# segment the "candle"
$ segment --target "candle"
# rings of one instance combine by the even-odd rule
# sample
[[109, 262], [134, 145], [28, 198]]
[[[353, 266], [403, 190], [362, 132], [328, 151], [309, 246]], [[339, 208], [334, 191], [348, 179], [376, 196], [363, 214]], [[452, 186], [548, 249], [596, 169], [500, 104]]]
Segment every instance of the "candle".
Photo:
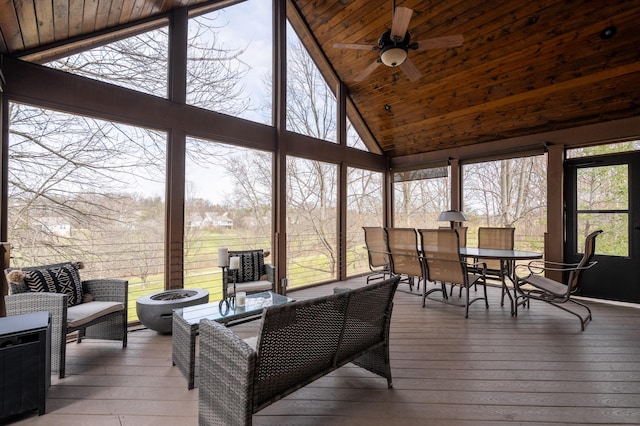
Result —
[[246, 292], [238, 292], [236, 296], [238, 306], [244, 306], [246, 302]]
[[218, 266], [223, 267], [228, 266], [229, 264], [228, 252], [228, 248], [219, 248], [218, 253]]
[[232, 256], [234, 257], [230, 257], [229, 262], [229, 268], [233, 270], [241, 269], [240, 268], [240, 258], [236, 256]]

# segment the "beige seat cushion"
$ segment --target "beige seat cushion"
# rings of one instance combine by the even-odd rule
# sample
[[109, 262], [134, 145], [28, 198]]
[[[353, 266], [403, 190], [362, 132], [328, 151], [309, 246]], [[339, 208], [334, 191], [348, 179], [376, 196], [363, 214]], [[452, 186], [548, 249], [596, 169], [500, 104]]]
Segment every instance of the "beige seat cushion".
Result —
[[258, 336], [254, 336], [247, 338], [243, 339], [245, 343], [247, 343], [252, 349], [256, 350], [257, 344]]
[[120, 302], [100, 301], [93, 301], [89, 302], [83, 303], [68, 308], [67, 315], [67, 322], [69, 327], [78, 327], [102, 316], [115, 312], [120, 311], [124, 309], [124, 305]]
[[[253, 282], [237, 283], [236, 286], [236, 291], [252, 292], [272, 290], [272, 283], [268, 281], [251, 281]], [[227, 285], [227, 294], [234, 294], [233, 284]]]

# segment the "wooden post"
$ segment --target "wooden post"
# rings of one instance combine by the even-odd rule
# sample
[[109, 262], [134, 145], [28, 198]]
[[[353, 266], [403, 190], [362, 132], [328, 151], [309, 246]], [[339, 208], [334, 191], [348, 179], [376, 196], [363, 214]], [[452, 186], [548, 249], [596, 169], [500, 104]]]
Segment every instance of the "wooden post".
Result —
[[0, 283], [1, 288], [0, 293], [1, 300], [0, 301], [0, 317], [5, 317], [6, 315], [5, 297], [8, 293], [8, 284], [3, 270], [10, 266], [10, 255], [11, 247], [10, 243], [6, 242], [0, 242], [0, 259], [2, 259], [2, 266], [1, 264], [2, 272], [2, 279]]
[[[173, 127], [168, 134], [167, 165], [166, 209], [165, 238], [165, 289], [178, 289], [184, 287], [184, 216], [186, 132], [181, 128]], [[173, 102], [183, 105], [186, 101], [186, 69], [188, 26], [188, 14], [186, 9], [175, 9], [170, 16], [169, 37], [169, 98]]]
[[462, 204], [461, 168], [460, 164], [460, 160], [457, 158], [450, 158], [449, 160], [451, 177], [450, 182], [451, 182], [450, 195], [450, 209], [460, 211]]
[[[547, 162], [547, 232], [545, 235], [545, 251], [544, 256], [545, 260], [556, 262], [563, 262], [564, 256], [565, 223], [564, 218], [564, 154], [565, 150], [563, 145], [551, 145], [548, 147]], [[547, 271], [546, 276], [551, 279], [562, 282], [563, 278], [562, 273], [557, 271]]]
[[286, 209], [286, 162], [288, 150], [288, 144], [286, 126], [286, 2], [282, 0], [273, 0], [273, 49], [274, 53], [273, 64], [273, 119], [275, 128], [276, 144], [273, 172], [273, 208], [272, 215], [273, 219], [274, 251], [273, 263], [275, 268], [276, 291], [281, 294], [286, 294], [287, 273], [287, 246], [286, 242], [287, 236]]

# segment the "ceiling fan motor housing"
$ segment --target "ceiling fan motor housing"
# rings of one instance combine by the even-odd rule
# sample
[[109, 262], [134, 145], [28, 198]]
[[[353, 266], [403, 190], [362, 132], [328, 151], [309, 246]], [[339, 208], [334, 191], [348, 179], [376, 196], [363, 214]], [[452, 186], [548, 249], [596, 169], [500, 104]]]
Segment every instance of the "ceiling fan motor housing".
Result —
[[391, 30], [388, 30], [380, 36], [378, 42], [378, 48], [380, 51], [380, 58], [383, 63], [388, 66], [393, 67], [400, 65], [407, 59], [407, 51], [410, 47], [410, 35], [408, 31], [405, 33], [405, 37], [399, 41], [394, 41], [391, 36]]
[[407, 31], [404, 38], [399, 41], [395, 41], [391, 36], [391, 30], [387, 30], [379, 37], [378, 42], [378, 48], [381, 50], [387, 49], [393, 47], [397, 47], [407, 49], [410, 47], [410, 33]]

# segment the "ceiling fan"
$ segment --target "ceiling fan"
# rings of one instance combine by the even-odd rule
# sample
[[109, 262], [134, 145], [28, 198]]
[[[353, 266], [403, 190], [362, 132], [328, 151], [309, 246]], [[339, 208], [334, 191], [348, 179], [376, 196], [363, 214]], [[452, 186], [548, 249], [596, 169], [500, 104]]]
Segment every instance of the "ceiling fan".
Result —
[[391, 29], [384, 32], [378, 39], [378, 44], [373, 46], [361, 44], [338, 43], [334, 44], [335, 48], [379, 51], [379, 58], [355, 76], [354, 81], [359, 82], [367, 78], [381, 63], [393, 68], [399, 66], [410, 81], [416, 81], [421, 77], [421, 73], [408, 56], [408, 50], [422, 51], [432, 49], [459, 47], [464, 41], [462, 34], [427, 39], [419, 41], [412, 42], [408, 30], [409, 24], [413, 13], [412, 9], [404, 7], [396, 7], [394, 0], [392, 0], [392, 24]]

